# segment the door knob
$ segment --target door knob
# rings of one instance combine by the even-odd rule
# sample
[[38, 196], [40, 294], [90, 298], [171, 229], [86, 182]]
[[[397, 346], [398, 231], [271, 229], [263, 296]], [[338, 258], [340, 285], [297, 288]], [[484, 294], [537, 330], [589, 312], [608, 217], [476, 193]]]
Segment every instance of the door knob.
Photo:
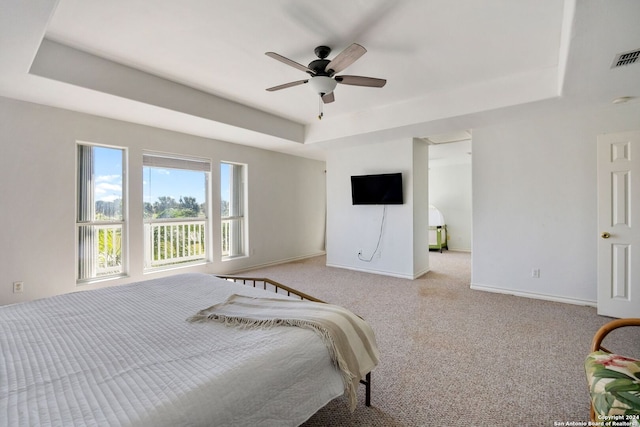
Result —
[[606, 232], [602, 232], [601, 235], [602, 238], [607, 239], [611, 236], [610, 233]]

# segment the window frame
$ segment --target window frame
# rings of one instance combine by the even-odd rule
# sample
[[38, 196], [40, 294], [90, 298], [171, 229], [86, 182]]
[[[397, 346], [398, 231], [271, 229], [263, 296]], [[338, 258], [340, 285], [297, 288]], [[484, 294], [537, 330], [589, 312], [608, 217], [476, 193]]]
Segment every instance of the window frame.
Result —
[[[116, 279], [128, 276], [129, 266], [129, 229], [128, 206], [128, 151], [127, 147], [81, 141], [76, 141], [75, 153], [76, 157], [75, 176], [75, 259], [76, 285], [83, 285], [108, 280]], [[121, 176], [122, 180], [121, 187], [122, 220], [98, 220], [94, 218], [87, 220], [80, 218], [84, 215], [95, 217], [95, 202], [95, 170], [93, 154], [91, 154], [91, 162], [90, 172], [92, 186], [90, 195], [83, 195], [82, 199], [91, 201], [92, 206], [87, 213], [87, 205], [81, 210], [81, 177], [83, 173], [81, 169], [81, 163], [86, 154], [81, 154], [80, 146], [92, 148], [101, 148], [121, 151], [121, 159], [122, 163]], [[104, 228], [119, 224], [120, 232], [120, 272], [98, 275], [98, 266], [99, 248], [89, 248], [83, 249], [82, 239], [80, 235], [82, 227], [97, 227]], [[89, 265], [81, 263], [81, 251], [93, 258], [93, 262]], [[89, 270], [89, 274], [82, 274], [85, 270]], [[88, 172], [84, 166], [83, 171]], [[99, 245], [99, 238], [96, 244]]]
[[[145, 217], [145, 189], [142, 190], [142, 221], [144, 237], [143, 258], [143, 270], [145, 274], [154, 272], [187, 267], [209, 263], [212, 259], [211, 229], [212, 225], [211, 210], [211, 169], [212, 161], [207, 158], [172, 153], [149, 151], [143, 151], [142, 171], [143, 177], [145, 168], [170, 169], [188, 171], [205, 172], [204, 202], [205, 206], [203, 210], [204, 217], [190, 217], [160, 218], [150, 219]], [[155, 266], [153, 258], [156, 249], [152, 241], [154, 235], [150, 228], [155, 224], [160, 226], [172, 223], [183, 223], [174, 226], [177, 233], [176, 239], [179, 245], [180, 235], [184, 236], [185, 223], [193, 223], [194, 227], [199, 223], [203, 223], [203, 230], [197, 233], [203, 239], [202, 246], [204, 250], [204, 255], [188, 260], [189, 256], [182, 256], [184, 261], [168, 262], [157, 261]], [[173, 244], [173, 238], [169, 238]], [[165, 228], [164, 234], [168, 233]], [[142, 183], [144, 188], [144, 177]], [[166, 253], [166, 244], [164, 248]]]
[[[221, 261], [227, 261], [244, 257], [248, 257], [249, 249], [248, 223], [247, 219], [248, 207], [248, 164], [226, 161], [220, 161], [220, 202], [221, 206], [220, 213], [220, 239]], [[233, 167], [235, 172], [231, 173], [230, 184], [230, 189], [229, 212], [232, 211], [231, 203], [236, 201], [234, 211], [238, 211], [235, 215], [222, 216], [222, 177], [223, 165], [228, 165]], [[239, 235], [229, 239], [227, 243], [228, 249], [225, 250], [225, 224], [231, 221], [239, 223]], [[230, 234], [233, 227], [229, 224], [227, 233]], [[232, 185], [239, 181], [240, 185], [236, 188]], [[234, 254], [229, 253], [234, 246], [236, 249]]]

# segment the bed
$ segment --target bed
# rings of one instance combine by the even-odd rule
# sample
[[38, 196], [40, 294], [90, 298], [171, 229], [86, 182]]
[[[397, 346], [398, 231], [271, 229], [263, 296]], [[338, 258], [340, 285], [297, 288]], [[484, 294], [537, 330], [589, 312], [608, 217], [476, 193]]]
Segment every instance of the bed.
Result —
[[78, 292], [0, 308], [0, 425], [20, 426], [37, 425], [136, 425], [169, 426], [191, 425], [278, 426], [299, 425], [334, 398], [343, 395], [345, 389], [341, 375], [335, 367], [324, 343], [312, 330], [294, 327], [240, 329], [213, 322], [191, 323], [186, 319], [208, 306], [222, 302], [234, 294], [258, 297], [288, 297], [203, 274], [182, 274], [132, 284]]

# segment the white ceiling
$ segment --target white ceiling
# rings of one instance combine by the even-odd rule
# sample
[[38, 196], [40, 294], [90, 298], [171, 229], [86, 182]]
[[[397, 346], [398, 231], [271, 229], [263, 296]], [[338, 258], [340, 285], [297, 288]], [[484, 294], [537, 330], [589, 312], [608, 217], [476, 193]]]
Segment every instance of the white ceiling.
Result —
[[[552, 110], [607, 107], [616, 96], [640, 96], [640, 64], [610, 69], [615, 54], [640, 48], [639, 0], [349, 0], [216, 0], [109, 0], [44, 0], [36, 1], [4, 0], [0, 18], [0, 95], [7, 97], [320, 159], [326, 149], [398, 138], [426, 137]], [[340, 85], [335, 89], [336, 102], [324, 106], [324, 119], [318, 120], [319, 99], [306, 84], [271, 93], [265, 88], [306, 78], [306, 74], [264, 55], [271, 50], [305, 65], [315, 58], [313, 51], [318, 44], [332, 47], [332, 57], [355, 41], [369, 51], [341, 74], [361, 75], [388, 79], [385, 88], [368, 88]]]

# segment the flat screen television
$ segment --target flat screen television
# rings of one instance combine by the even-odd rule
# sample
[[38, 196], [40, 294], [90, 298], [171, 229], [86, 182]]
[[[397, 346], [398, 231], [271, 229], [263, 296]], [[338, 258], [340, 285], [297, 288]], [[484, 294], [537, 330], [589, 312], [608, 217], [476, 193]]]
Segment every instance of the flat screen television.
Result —
[[390, 174], [365, 175], [355, 176], [351, 176], [352, 200], [353, 205], [374, 205], [403, 204], [402, 173], [392, 173]]

